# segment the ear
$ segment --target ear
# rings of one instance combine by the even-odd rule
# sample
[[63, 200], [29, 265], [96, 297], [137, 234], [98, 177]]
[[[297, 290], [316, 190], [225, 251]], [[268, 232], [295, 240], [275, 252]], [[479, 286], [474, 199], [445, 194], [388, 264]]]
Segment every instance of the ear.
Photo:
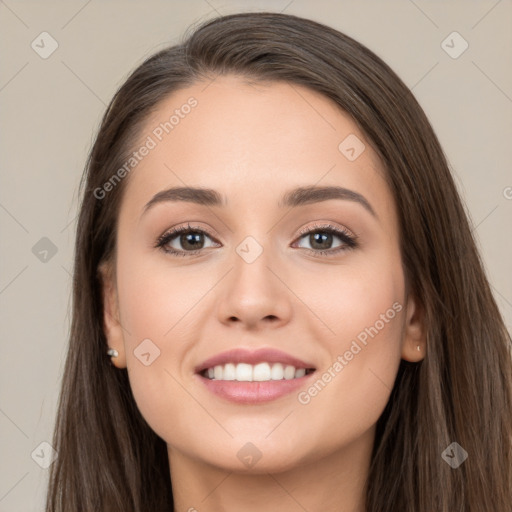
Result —
[[126, 358], [124, 345], [123, 330], [119, 318], [119, 312], [117, 292], [117, 287], [115, 281], [115, 273], [111, 264], [103, 262], [98, 266], [98, 273], [101, 284], [103, 304], [103, 327], [106, 338], [107, 338], [108, 348], [115, 349], [118, 353], [117, 357], [105, 355], [110, 358], [112, 363], [119, 368], [126, 368]]
[[401, 358], [410, 362], [419, 362], [426, 356], [426, 335], [424, 310], [420, 303], [410, 294], [406, 304], [405, 318], [404, 333], [402, 341], [402, 351]]

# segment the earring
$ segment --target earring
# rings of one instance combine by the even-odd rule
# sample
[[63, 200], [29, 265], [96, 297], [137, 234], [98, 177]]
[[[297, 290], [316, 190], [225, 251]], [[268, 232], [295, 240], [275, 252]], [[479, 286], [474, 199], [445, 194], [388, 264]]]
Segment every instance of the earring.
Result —
[[119, 354], [117, 350], [110, 348], [109, 350], [108, 348], [107, 354], [112, 357], [118, 357]]
[[417, 345], [417, 351], [421, 351], [420, 346], [421, 345]]

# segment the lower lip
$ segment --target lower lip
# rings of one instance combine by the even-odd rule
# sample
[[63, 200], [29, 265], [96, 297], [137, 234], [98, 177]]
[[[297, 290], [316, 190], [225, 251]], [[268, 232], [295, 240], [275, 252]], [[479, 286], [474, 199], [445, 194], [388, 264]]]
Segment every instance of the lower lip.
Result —
[[268, 402], [274, 400], [291, 393], [304, 386], [306, 382], [315, 372], [313, 372], [303, 377], [286, 380], [257, 382], [229, 381], [209, 379], [197, 374], [198, 378], [202, 381], [209, 391], [220, 397], [236, 403], [250, 404]]

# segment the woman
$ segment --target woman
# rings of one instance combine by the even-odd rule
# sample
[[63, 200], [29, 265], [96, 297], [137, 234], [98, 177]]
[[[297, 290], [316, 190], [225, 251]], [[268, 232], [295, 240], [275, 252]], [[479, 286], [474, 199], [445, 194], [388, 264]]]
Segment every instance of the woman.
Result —
[[170, 47], [149, 58], [126, 80], [109, 105], [87, 164], [76, 240], [73, 320], [54, 441], [58, 456], [52, 468], [46, 511], [327, 510], [350, 512], [512, 510], [512, 401], [510, 339], [491, 293], [463, 208], [439, 143], [418, 103], [396, 74], [373, 53], [349, 37], [313, 21], [276, 13], [248, 13], [220, 17], [197, 28], [182, 45]]

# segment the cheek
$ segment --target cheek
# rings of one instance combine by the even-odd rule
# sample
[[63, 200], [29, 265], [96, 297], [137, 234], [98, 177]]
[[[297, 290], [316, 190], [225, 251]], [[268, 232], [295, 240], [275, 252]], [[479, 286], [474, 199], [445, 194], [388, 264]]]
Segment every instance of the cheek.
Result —
[[126, 325], [125, 340], [131, 345], [138, 343], [144, 338], [150, 338], [163, 349], [182, 332], [187, 330], [183, 327], [189, 325], [194, 318], [193, 308], [203, 297], [207, 289], [203, 274], [194, 269], [193, 265], [174, 269], [161, 258], [142, 253], [139, 248], [140, 255], [134, 252], [129, 256], [124, 255], [118, 262], [118, 282], [120, 314]]
[[349, 428], [354, 436], [375, 423], [381, 414], [389, 398], [400, 362], [404, 307], [403, 300], [404, 287], [403, 274], [399, 260], [393, 258], [388, 261], [381, 260], [356, 271], [352, 269], [329, 284], [324, 301], [323, 318], [335, 334], [325, 336], [324, 344], [330, 355], [330, 361], [321, 370], [316, 381], [298, 396], [298, 401], [309, 411], [328, 411], [329, 422]]
[[[184, 278], [182, 269], [179, 276], [152, 262], [151, 258], [125, 249], [117, 263], [118, 286], [120, 315], [122, 323], [127, 367], [131, 388], [139, 410], [148, 423], [157, 434], [178, 435], [182, 431], [186, 431], [185, 427], [180, 427], [180, 415], [176, 413], [184, 407], [189, 401], [186, 394], [178, 383], [182, 381], [182, 364], [186, 356], [189, 345], [186, 340], [191, 337], [195, 311], [193, 307], [205, 293], [204, 286], [200, 286], [199, 276], [196, 275], [197, 283], [193, 282], [192, 271], [190, 271], [192, 281]], [[165, 421], [170, 415], [174, 418], [172, 424]]]

